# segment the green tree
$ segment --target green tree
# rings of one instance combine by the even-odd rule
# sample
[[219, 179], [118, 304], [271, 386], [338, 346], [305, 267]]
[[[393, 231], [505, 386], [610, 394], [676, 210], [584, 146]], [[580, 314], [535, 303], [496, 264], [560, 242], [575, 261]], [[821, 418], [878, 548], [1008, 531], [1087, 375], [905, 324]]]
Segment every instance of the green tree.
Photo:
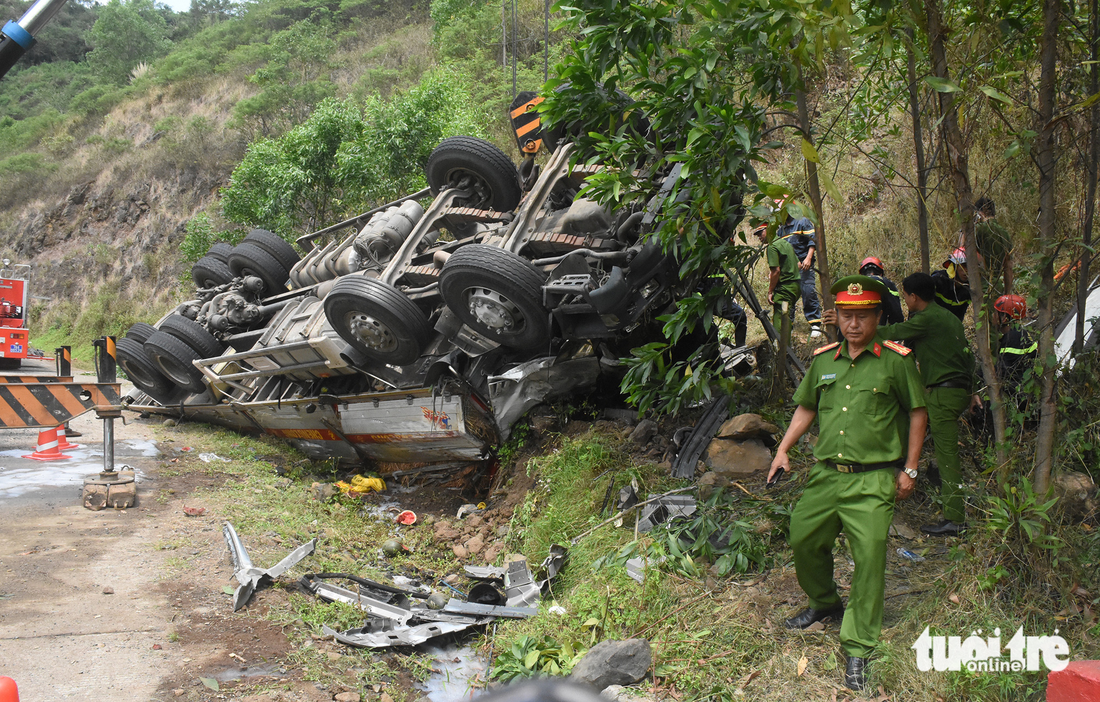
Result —
[[168, 27], [163, 17], [156, 9], [152, 0], [111, 0], [108, 4], [99, 8], [98, 18], [92, 28], [89, 35], [94, 48], [88, 56], [88, 62], [103, 80], [123, 85], [129, 81], [131, 71], [138, 63], [151, 60], [167, 52], [171, 44], [168, 38]]

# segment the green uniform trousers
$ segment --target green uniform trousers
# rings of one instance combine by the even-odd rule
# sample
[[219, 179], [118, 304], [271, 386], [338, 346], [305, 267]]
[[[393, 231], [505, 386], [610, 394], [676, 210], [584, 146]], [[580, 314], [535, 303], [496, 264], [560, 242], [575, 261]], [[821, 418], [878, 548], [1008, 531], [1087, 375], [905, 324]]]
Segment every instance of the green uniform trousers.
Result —
[[964, 502], [958, 445], [959, 437], [959, 418], [968, 407], [971, 397], [967, 390], [960, 388], [928, 388], [926, 392], [926, 401], [928, 416], [928, 431], [933, 440], [935, 457], [942, 482], [941, 491], [943, 506], [943, 519], [957, 523], [965, 522]]
[[844, 530], [855, 566], [840, 634], [841, 645], [848, 656], [869, 657], [880, 636], [884, 606], [885, 573], [888, 531], [893, 517], [896, 482], [895, 470], [883, 469], [856, 474], [841, 473], [818, 461], [811, 471], [802, 496], [791, 515], [790, 538], [798, 582], [809, 598], [809, 606], [815, 609], [829, 609], [841, 604], [833, 573], [833, 549], [837, 535]]

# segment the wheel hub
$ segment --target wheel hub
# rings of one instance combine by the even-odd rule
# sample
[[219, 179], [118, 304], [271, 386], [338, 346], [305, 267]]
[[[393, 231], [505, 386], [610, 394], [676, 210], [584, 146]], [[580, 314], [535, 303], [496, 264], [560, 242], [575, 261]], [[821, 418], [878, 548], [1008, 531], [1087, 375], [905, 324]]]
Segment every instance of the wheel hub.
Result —
[[498, 292], [485, 288], [473, 289], [469, 296], [469, 311], [481, 324], [499, 334], [505, 332], [512, 332], [522, 325], [523, 317], [516, 305]]
[[387, 352], [395, 350], [398, 342], [390, 329], [383, 323], [369, 315], [361, 312], [353, 312], [348, 315], [348, 329], [369, 348], [382, 352]]
[[158, 365], [164, 374], [179, 385], [184, 386], [191, 385], [192, 379], [189, 374], [172, 362], [166, 362], [163, 357], [156, 355], [155, 359]]

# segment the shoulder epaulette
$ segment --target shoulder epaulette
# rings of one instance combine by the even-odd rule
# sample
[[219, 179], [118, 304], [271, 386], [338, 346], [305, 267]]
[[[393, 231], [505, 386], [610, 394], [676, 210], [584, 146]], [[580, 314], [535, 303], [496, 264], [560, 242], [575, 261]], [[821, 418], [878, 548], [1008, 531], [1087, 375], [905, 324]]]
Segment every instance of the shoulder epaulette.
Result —
[[815, 356], [825, 352], [836, 348], [840, 346], [840, 342], [834, 342], [818, 348], [813, 352], [814, 357]]
[[890, 340], [884, 340], [882, 345], [903, 356], [905, 356], [911, 353], [912, 349], [909, 348]]

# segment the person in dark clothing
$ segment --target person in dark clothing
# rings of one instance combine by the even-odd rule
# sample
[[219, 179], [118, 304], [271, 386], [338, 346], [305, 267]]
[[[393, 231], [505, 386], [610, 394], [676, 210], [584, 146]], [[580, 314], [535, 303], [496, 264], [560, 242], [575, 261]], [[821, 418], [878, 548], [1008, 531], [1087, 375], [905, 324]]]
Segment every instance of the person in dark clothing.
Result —
[[736, 302], [733, 293], [728, 291], [725, 276], [720, 274], [707, 277], [698, 287], [698, 291], [706, 297], [714, 288], [721, 288], [725, 294], [720, 293], [714, 307], [714, 315], [731, 322], [734, 324], [734, 332], [735, 346], [740, 347], [745, 345], [747, 333], [747, 316], [743, 308]]
[[975, 235], [977, 248], [985, 263], [991, 291], [999, 289], [1005, 294], [1011, 294], [1014, 278], [1011, 234], [994, 220], [996, 216], [996, 206], [994, 200], [984, 196], [975, 201]]
[[1019, 324], [1027, 315], [1026, 299], [1018, 295], [1010, 294], [999, 297], [994, 304], [995, 323], [1002, 335], [998, 341], [996, 371], [1006, 398], [1013, 398], [1022, 410], [1019, 386], [1027, 369], [1031, 367], [1037, 354], [1037, 344], [1032, 338]]
[[861, 262], [859, 273], [876, 279], [883, 283], [889, 293], [883, 297], [882, 308], [879, 325], [883, 326], [903, 322], [905, 318], [902, 310], [900, 294], [896, 285], [885, 276], [884, 266], [881, 260], [873, 256], [868, 256]]
[[966, 312], [971, 302], [970, 291], [968, 281], [966, 251], [962, 247], [955, 249], [943, 264], [944, 270], [940, 270], [931, 274], [935, 284], [935, 301], [941, 306], [951, 311], [961, 321], [965, 318]]
[[[798, 259], [798, 266], [800, 274], [800, 288], [804, 314], [811, 327], [810, 339], [822, 336], [821, 327], [821, 309], [816, 289], [816, 278], [813, 266], [816, 246], [816, 233], [813, 223], [805, 217], [796, 219], [788, 216], [786, 223], [778, 227], [775, 238], [788, 240]], [[794, 313], [793, 305], [790, 314], [793, 322]]]

